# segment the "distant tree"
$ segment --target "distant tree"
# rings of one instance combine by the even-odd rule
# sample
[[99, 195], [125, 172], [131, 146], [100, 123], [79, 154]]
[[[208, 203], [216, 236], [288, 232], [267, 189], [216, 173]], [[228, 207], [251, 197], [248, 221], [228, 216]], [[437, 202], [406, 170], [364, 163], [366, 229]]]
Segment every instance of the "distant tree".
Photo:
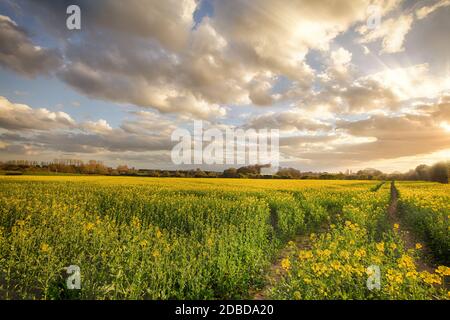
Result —
[[207, 174], [200, 169], [198, 167], [195, 172], [195, 173], [194, 177], [198, 178], [202, 178], [207, 177]]
[[417, 166], [415, 170], [416, 175], [418, 180], [424, 180], [426, 181], [430, 180], [430, 167], [424, 164], [420, 164], [422, 165]]
[[163, 177], [170, 177], [170, 175], [169, 171], [165, 170], [163, 171], [162, 171], [160, 176]]
[[276, 175], [287, 178], [300, 179], [302, 176], [301, 172], [299, 170], [292, 168], [280, 168], [276, 174]]
[[238, 178], [239, 176], [237, 172], [237, 169], [235, 168], [231, 168], [224, 170], [224, 171], [222, 176], [226, 178]]
[[122, 175], [123, 174], [127, 174], [129, 170], [128, 166], [126, 165], [119, 165], [118, 167], [117, 165], [116, 171], [117, 169], [118, 173]]
[[430, 177], [431, 181], [443, 183], [448, 183], [449, 178], [448, 173], [448, 167], [446, 163], [442, 162], [434, 165], [430, 168]]

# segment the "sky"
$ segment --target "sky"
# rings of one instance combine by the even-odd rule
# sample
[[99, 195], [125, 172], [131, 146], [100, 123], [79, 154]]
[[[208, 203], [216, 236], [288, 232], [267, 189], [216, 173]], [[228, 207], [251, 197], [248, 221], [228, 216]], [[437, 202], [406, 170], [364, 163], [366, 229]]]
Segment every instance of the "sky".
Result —
[[[180, 169], [194, 167], [212, 170], [220, 170], [231, 165], [175, 165], [170, 156], [175, 143], [170, 137], [177, 128], [192, 129], [194, 120], [202, 120], [206, 128], [230, 129], [280, 130], [280, 165], [306, 171], [339, 171], [375, 168], [388, 172], [405, 171], [422, 163], [429, 164], [450, 158], [450, 0], [344, 0], [340, 1], [276, 0], [102, 0], [60, 1], [0, 0], [0, 161], [19, 159], [46, 161], [57, 159], [100, 160], [111, 166], [126, 164], [140, 168]], [[81, 11], [81, 30], [68, 30], [66, 7], [77, 4]]]

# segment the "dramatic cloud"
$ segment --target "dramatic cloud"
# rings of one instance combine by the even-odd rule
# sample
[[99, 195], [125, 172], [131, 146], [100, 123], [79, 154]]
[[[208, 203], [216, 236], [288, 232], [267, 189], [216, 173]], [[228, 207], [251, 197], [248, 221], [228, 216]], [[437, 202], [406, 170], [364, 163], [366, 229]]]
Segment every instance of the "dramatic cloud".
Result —
[[0, 15], [0, 65], [23, 75], [32, 77], [41, 74], [46, 74], [56, 69], [61, 63], [61, 59], [57, 51], [42, 48], [33, 44], [26, 32], [22, 29], [12, 20], [8, 17]]
[[[295, 167], [316, 169], [363, 165], [371, 162], [431, 154], [438, 155], [449, 148], [450, 43], [448, 39], [450, 0], [420, 2], [397, 0], [327, 0], [319, 1], [297, 0], [129, 0], [61, 0], [18, 0], [0, 18], [0, 65], [27, 78], [50, 75], [48, 92], [28, 78], [11, 89], [12, 72], [0, 74], [0, 81], [5, 82], [0, 100], [0, 159], [21, 155], [54, 158], [53, 154], [114, 161], [124, 159], [141, 164], [170, 162], [171, 134], [177, 127], [188, 128], [194, 119], [204, 119], [206, 126], [217, 128], [234, 127], [260, 129], [279, 129], [282, 159]], [[82, 29], [70, 31], [66, 27], [66, 7], [73, 4], [81, 6]], [[370, 24], [374, 8], [379, 8], [380, 25]], [[10, 102], [18, 98], [26, 99], [30, 106]], [[111, 112], [98, 112], [96, 108], [111, 108]], [[44, 104], [47, 109], [37, 109]]]
[[[395, 7], [399, 1], [361, 1], [357, 5], [352, 1], [333, 2], [285, 1], [262, 0], [256, 4], [249, 1], [214, 1], [215, 15], [211, 18], [204, 18], [194, 27], [193, 13], [198, 7], [198, 2], [191, 0], [175, 4], [171, 1], [144, 1], [132, 0], [125, 5], [120, 1], [102, 1], [94, 4], [89, 1], [75, 1], [83, 10], [83, 28], [77, 41], [69, 41], [65, 48], [68, 61], [59, 74], [61, 79], [89, 97], [154, 108], [164, 113], [173, 113], [206, 119], [226, 116], [226, 104], [252, 104], [264, 106], [271, 105], [277, 101], [277, 95], [272, 92], [277, 76], [283, 75], [295, 82], [298, 89], [305, 91], [311, 88], [315, 76], [314, 71], [306, 62], [306, 56], [311, 49], [328, 50], [331, 41], [355, 23], [367, 18], [366, 7], [373, 3], [381, 5], [383, 14]], [[59, 30], [64, 21], [60, 14], [69, 2], [65, 1], [56, 4], [52, 1], [43, 1], [39, 3], [24, 1], [43, 16], [52, 18], [41, 20], [52, 30]], [[62, 38], [70, 37], [70, 33], [61, 30]]]

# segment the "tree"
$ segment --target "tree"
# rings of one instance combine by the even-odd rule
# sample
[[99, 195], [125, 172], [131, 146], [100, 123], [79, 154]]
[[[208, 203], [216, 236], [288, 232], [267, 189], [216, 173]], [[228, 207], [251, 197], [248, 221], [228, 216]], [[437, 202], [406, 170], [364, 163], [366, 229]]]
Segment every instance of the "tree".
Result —
[[285, 178], [289, 178], [298, 179], [302, 176], [300, 171], [296, 169], [292, 168], [282, 168], [275, 174], [277, 175]]
[[225, 170], [224, 169], [223, 176], [223, 177], [228, 178], [235, 178], [239, 177], [238, 172], [237, 174], [237, 169], [235, 168], [230, 168]]
[[198, 178], [202, 178], [207, 177], [207, 174], [200, 169], [198, 167], [195, 172], [195, 173], [194, 177]]
[[417, 179], [426, 181], [430, 180], [430, 167], [424, 164], [420, 164], [422, 165], [417, 166], [415, 170], [417, 177]]
[[116, 170], [120, 173], [118, 174], [127, 174], [129, 170], [128, 166], [126, 165], [119, 165]]
[[430, 172], [430, 177], [431, 181], [433, 181], [443, 183], [448, 183], [448, 167], [446, 163], [442, 162], [436, 164], [431, 167]]

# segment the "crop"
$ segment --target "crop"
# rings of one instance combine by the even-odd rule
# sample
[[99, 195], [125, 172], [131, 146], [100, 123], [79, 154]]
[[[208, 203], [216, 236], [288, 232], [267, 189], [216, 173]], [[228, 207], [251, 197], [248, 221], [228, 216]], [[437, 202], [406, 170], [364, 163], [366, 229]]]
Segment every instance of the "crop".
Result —
[[[311, 235], [313, 239], [311, 253], [294, 252], [284, 263], [287, 272], [273, 290], [273, 297], [290, 299], [298, 297], [305, 298], [443, 298], [443, 289], [438, 284], [437, 274], [417, 274], [412, 286], [403, 282], [390, 289], [383, 287], [383, 293], [375, 294], [366, 289], [364, 269], [370, 263], [381, 262], [390, 278], [405, 270], [398, 266], [404, 264], [410, 266], [415, 257], [414, 253], [403, 250], [401, 241], [386, 223], [385, 210], [389, 199], [388, 186], [366, 181], [296, 181], [262, 180], [92, 177], [21, 177], [0, 177], [0, 297], [8, 299], [22, 298], [33, 299], [203, 299], [248, 298], [250, 289], [264, 287], [266, 273], [282, 248], [298, 234]], [[66, 268], [71, 265], [80, 266], [82, 290], [68, 290]], [[320, 267], [344, 269], [345, 251], [350, 255], [352, 269], [347, 274], [309, 273]], [[319, 281], [338, 292], [321, 293]], [[384, 243], [385, 255], [376, 255], [378, 243]], [[364, 247], [365, 259], [356, 260], [358, 255]], [[308, 256], [306, 260], [296, 259], [300, 254]], [[442, 266], [440, 273], [448, 273]]]
[[[327, 231], [323, 233], [310, 235], [311, 246], [307, 248], [299, 248], [291, 242], [288, 256], [282, 260], [283, 275], [274, 284], [270, 294], [271, 298], [280, 299], [425, 299], [436, 298], [447, 299], [447, 294], [444, 285], [445, 277], [449, 275], [450, 268], [441, 265], [434, 273], [418, 270], [414, 261], [419, 257], [420, 244], [413, 250], [407, 250], [402, 242], [397, 224], [390, 228], [387, 222], [386, 209], [388, 202], [388, 190], [387, 186], [375, 193], [361, 192], [350, 198]], [[367, 280], [375, 271], [376, 267], [380, 272], [380, 287], [376, 289], [367, 287]]]
[[399, 188], [401, 212], [404, 220], [413, 230], [417, 234], [427, 243], [438, 261], [446, 265], [450, 265], [450, 188], [448, 184], [428, 183], [413, 183], [403, 182], [397, 184]]

